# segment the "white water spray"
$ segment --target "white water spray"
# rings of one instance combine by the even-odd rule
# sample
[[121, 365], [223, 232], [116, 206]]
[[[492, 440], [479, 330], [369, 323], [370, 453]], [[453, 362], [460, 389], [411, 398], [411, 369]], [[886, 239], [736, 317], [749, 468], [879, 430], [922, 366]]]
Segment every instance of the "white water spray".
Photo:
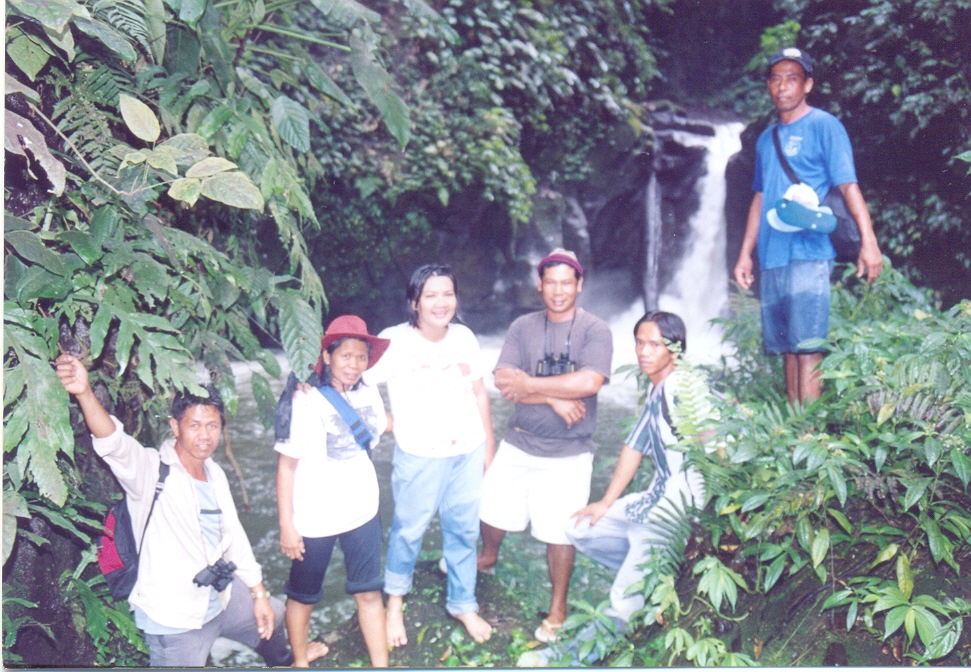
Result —
[[[682, 131], [673, 131], [669, 137], [683, 146], [701, 146], [706, 149], [705, 162], [706, 173], [697, 181], [696, 190], [699, 195], [699, 207], [688, 223], [689, 236], [685, 254], [675, 274], [661, 292], [658, 301], [659, 309], [678, 314], [686, 324], [688, 348], [687, 355], [694, 364], [716, 363], [723, 351], [721, 329], [710, 324], [710, 320], [727, 315], [728, 295], [728, 272], [726, 262], [726, 221], [724, 211], [726, 195], [725, 171], [729, 159], [741, 149], [740, 135], [744, 127], [742, 123], [716, 124], [714, 136], [698, 135]], [[614, 342], [613, 371], [624, 364], [635, 364], [633, 326], [645, 312], [642, 300], [638, 299], [625, 311], [609, 320]], [[614, 375], [610, 384], [601, 390], [600, 397], [614, 403], [633, 406], [637, 401], [636, 389], [633, 380]]]
[[726, 315], [728, 300], [728, 271], [726, 263], [726, 224], [725, 211], [726, 189], [725, 172], [729, 158], [741, 150], [740, 136], [744, 126], [740, 123], [715, 125], [715, 136], [704, 136], [678, 131], [672, 132], [672, 139], [685, 146], [703, 146], [706, 150], [706, 174], [699, 179], [696, 188], [699, 195], [699, 208], [689, 221], [690, 236], [686, 253], [675, 275], [661, 293], [659, 300], [660, 309], [677, 314], [684, 320], [687, 329], [688, 355], [693, 363], [712, 363], [717, 361], [723, 352], [721, 329], [710, 324], [710, 320]]

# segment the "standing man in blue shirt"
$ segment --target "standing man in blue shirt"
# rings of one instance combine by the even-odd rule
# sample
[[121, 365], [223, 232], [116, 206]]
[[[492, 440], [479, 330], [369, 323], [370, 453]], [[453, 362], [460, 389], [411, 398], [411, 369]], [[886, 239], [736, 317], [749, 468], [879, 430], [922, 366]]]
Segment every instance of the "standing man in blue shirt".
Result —
[[883, 259], [873, 229], [868, 209], [857, 181], [850, 142], [844, 126], [833, 115], [809, 105], [806, 99], [813, 87], [813, 60], [803, 51], [792, 47], [776, 51], [770, 58], [767, 82], [769, 95], [779, 114], [779, 121], [765, 130], [757, 140], [752, 200], [741, 250], [733, 273], [736, 280], [745, 290], [753, 286], [753, 252], [757, 247], [761, 277], [761, 304], [764, 342], [766, 354], [784, 353], [786, 386], [790, 402], [810, 402], [821, 395], [821, 380], [818, 368], [824, 353], [820, 348], [799, 348], [800, 342], [812, 338], [826, 338], [828, 331], [830, 280], [835, 252], [827, 234], [782, 225], [774, 209], [777, 202], [793, 187], [782, 166], [773, 141], [773, 128], [777, 127], [781, 149], [795, 173], [821, 201], [832, 186], [837, 185], [861, 235], [861, 248], [857, 262], [857, 277], [865, 276], [871, 284], [882, 271]]

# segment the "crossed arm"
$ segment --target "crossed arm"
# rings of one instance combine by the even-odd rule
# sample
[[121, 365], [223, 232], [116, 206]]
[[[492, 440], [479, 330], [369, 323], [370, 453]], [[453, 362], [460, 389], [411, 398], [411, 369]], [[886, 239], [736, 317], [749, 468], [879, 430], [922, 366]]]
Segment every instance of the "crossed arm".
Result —
[[556, 376], [534, 377], [519, 369], [511, 368], [498, 368], [495, 373], [495, 383], [503, 397], [515, 403], [536, 404], [547, 404], [570, 426], [579, 422], [586, 416], [586, 407], [582, 399], [597, 394], [606, 380], [605, 376], [592, 370], [586, 369]]

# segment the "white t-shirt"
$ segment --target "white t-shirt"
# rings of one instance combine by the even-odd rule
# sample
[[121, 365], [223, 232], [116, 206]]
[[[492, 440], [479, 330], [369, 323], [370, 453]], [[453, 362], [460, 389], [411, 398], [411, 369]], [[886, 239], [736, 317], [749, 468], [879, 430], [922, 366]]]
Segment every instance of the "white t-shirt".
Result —
[[392, 340], [389, 348], [374, 367], [365, 372], [364, 377], [369, 384], [387, 382], [397, 444], [404, 452], [421, 457], [450, 457], [472, 452], [485, 441], [485, 431], [473, 390], [473, 383], [483, 378], [484, 372], [479, 345], [474, 334], [464, 325], [450, 324], [445, 338], [437, 342], [429, 341], [406, 322], [383, 330], [379, 336]]
[[[326, 537], [352, 530], [367, 522], [377, 514], [379, 501], [378, 483], [373, 465], [367, 454], [355, 440], [348, 426], [331, 404], [316, 388], [307, 393], [298, 392], [293, 399], [290, 440], [275, 443], [275, 451], [298, 460], [295, 475], [293, 499], [293, 521], [296, 529], [303, 537]], [[380, 394], [374, 386], [363, 385], [343, 395], [367, 427], [372, 436], [371, 449], [377, 446], [381, 433], [387, 428], [387, 418]]]

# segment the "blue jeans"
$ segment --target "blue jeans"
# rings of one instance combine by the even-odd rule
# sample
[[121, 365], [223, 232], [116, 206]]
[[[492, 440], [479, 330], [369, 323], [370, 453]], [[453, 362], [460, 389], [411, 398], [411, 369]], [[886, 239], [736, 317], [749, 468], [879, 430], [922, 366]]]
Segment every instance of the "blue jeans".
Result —
[[477, 572], [476, 549], [479, 532], [479, 504], [484, 462], [484, 445], [469, 454], [443, 458], [420, 457], [409, 454], [396, 446], [393, 459], [392, 486], [395, 508], [389, 536], [384, 588], [389, 595], [402, 596], [411, 591], [415, 566], [425, 532], [434, 514], [439, 513], [443, 538], [443, 554], [448, 567], [446, 609], [452, 616], [478, 611], [475, 593]]

